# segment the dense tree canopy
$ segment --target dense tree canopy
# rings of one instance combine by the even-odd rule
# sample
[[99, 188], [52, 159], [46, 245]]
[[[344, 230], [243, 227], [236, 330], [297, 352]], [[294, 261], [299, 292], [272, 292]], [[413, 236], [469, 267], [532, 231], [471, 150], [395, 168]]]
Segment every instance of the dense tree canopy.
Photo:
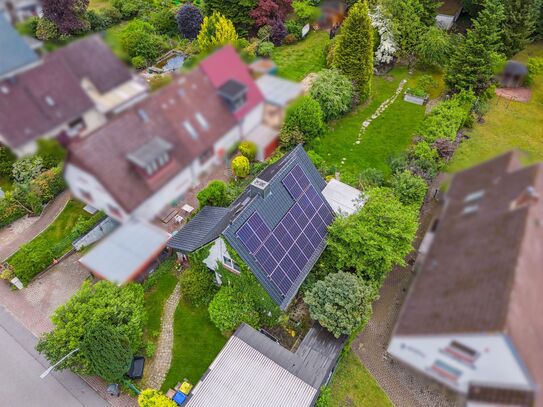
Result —
[[412, 250], [412, 242], [418, 226], [418, 211], [403, 205], [390, 188], [372, 188], [368, 194], [368, 200], [360, 211], [348, 217], [336, 219], [329, 228], [328, 243], [331, 261], [329, 268], [338, 270], [353, 271], [366, 280], [380, 282], [393, 267], [398, 264], [403, 265], [405, 256]]
[[229, 205], [229, 201], [226, 184], [220, 180], [214, 180], [209, 182], [207, 186], [198, 192], [197, 197], [200, 207], [201, 208], [205, 206], [214, 206], [225, 207]]
[[543, 7], [543, 3], [539, 0], [501, 0], [505, 3], [503, 30], [503, 50], [506, 55], [510, 57], [525, 48], [527, 44], [531, 41], [532, 37], [536, 31], [538, 23], [538, 17], [540, 18], [541, 7]]
[[[318, 102], [308, 96], [302, 96], [287, 108], [285, 120], [281, 132], [285, 141], [287, 140], [286, 136], [295, 133], [300, 133], [302, 136], [302, 140], [314, 138], [322, 134], [324, 127], [324, 116], [321, 108]], [[292, 141], [297, 139], [298, 137], [287, 138]], [[292, 144], [296, 144], [295, 140]]]
[[407, 170], [395, 175], [392, 181], [392, 187], [396, 195], [404, 205], [415, 205], [419, 206], [422, 204], [428, 188], [426, 182], [423, 178], [413, 175], [410, 171]]
[[257, 27], [261, 27], [267, 25], [272, 25], [276, 20], [285, 21], [288, 14], [292, 11], [291, 0], [259, 0], [257, 5], [254, 10], [252, 10], [250, 15], [254, 20], [254, 22]]
[[120, 335], [113, 327], [109, 326], [96, 325], [87, 330], [81, 344], [80, 352], [86, 357], [89, 362], [91, 371], [108, 382], [119, 382], [128, 371], [130, 367], [133, 355], [127, 338]]
[[[135, 352], [141, 347], [143, 329], [145, 321], [144, 294], [142, 286], [138, 284], [130, 284], [120, 287], [107, 281], [101, 281], [93, 285], [89, 281], [85, 281], [78, 292], [66, 303], [62, 305], [53, 313], [52, 320], [55, 328], [41, 337], [37, 346], [37, 350], [44, 354], [51, 363], [55, 363], [65, 355], [76, 348], [81, 348], [86, 334], [92, 327], [99, 326], [113, 329], [119, 336], [126, 339], [130, 345], [131, 352]], [[76, 373], [84, 375], [94, 374], [91, 362], [84, 352], [77, 352], [61, 364], [60, 368], [68, 368]]]
[[330, 331], [336, 338], [344, 334], [349, 335], [369, 319], [372, 309], [371, 304], [376, 297], [375, 288], [364, 283], [362, 279], [352, 273], [338, 272], [336, 273], [328, 274], [324, 279], [317, 282], [305, 295], [304, 300], [308, 306], [312, 318], [318, 321], [324, 327]]
[[358, 94], [361, 102], [369, 97], [371, 90], [371, 81], [373, 74], [373, 30], [370, 18], [368, 12], [368, 8], [365, 1], [360, 1], [351, 6], [348, 16], [343, 23], [335, 48], [333, 62], [333, 66], [343, 73], [353, 81], [355, 89]]
[[85, 27], [86, 20], [84, 18], [89, 2], [88, 0], [43, 0], [43, 17], [55, 24], [61, 34], [72, 34], [77, 32]]
[[234, 24], [236, 30], [242, 34], [246, 34], [253, 25], [253, 20], [250, 14], [257, 4], [257, 0], [207, 0], [204, 2], [205, 14], [210, 17], [213, 13], [217, 12], [223, 15]]

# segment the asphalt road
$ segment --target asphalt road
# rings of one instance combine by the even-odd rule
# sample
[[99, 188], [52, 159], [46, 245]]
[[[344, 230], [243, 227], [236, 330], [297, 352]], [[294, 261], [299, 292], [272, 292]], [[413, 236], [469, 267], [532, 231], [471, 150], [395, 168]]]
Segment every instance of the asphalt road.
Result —
[[55, 372], [41, 380], [39, 376], [50, 365], [39, 353], [34, 350], [37, 339], [0, 306], [0, 407], [17, 407], [21, 406], [44, 407], [112, 407], [103, 399], [79, 377], [68, 371]]

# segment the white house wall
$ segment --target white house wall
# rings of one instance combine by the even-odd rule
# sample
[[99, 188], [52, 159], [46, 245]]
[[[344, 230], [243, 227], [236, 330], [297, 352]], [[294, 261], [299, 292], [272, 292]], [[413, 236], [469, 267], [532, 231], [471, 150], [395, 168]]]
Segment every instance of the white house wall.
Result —
[[[70, 188], [72, 195], [81, 201], [87, 203], [95, 208], [103, 211], [115, 219], [121, 221], [126, 220], [127, 215], [118, 203], [95, 177], [87, 172], [72, 164], [67, 164], [65, 168], [64, 177]], [[122, 216], [121, 218], [111, 213], [109, 207], [118, 208]], [[87, 201], [83, 194], [83, 190], [87, 192], [92, 196], [92, 201]]]
[[[467, 394], [470, 381], [480, 384], [511, 386], [522, 388], [531, 388], [531, 382], [524, 369], [523, 362], [517, 359], [516, 352], [512, 345], [503, 334], [499, 333], [491, 334], [446, 335], [432, 336], [394, 336], [389, 344], [388, 351], [392, 356], [430, 377], [461, 393]], [[452, 341], [452, 339], [477, 351], [479, 355], [472, 366], [465, 364], [442, 352]], [[462, 372], [456, 382], [450, 381], [429, 370], [437, 359]]]
[[159, 190], [157, 191], [134, 211], [133, 215], [138, 218], [147, 220], [151, 220], [170, 203], [180, 198], [193, 184], [193, 176], [190, 165], [179, 173], [169, 182]]
[[264, 107], [264, 103], [261, 103], [258, 105], [244, 117], [241, 123], [241, 131], [244, 138], [248, 136], [252, 130], [262, 123], [263, 117]]

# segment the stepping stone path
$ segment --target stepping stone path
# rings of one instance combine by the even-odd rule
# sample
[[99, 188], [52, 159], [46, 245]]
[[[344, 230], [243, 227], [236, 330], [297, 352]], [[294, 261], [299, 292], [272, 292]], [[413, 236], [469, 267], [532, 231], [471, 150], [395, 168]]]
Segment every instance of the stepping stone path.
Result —
[[163, 383], [171, 365], [173, 342], [174, 334], [173, 330], [174, 314], [180, 300], [181, 295], [180, 284], [178, 283], [166, 303], [162, 317], [161, 326], [161, 332], [159, 337], [156, 351], [153, 359], [148, 369], [148, 374], [145, 381], [147, 387], [159, 390]]
[[[352, 145], [358, 145], [361, 143], [361, 139], [366, 130], [370, 125], [372, 121], [378, 118], [391, 104], [395, 102], [397, 98], [402, 92], [405, 85], [407, 82], [404, 78], [400, 83], [394, 95], [389, 98], [383, 102], [371, 116], [371, 117], [365, 120], [362, 124], [356, 140]], [[342, 160], [342, 164], [344, 163]]]

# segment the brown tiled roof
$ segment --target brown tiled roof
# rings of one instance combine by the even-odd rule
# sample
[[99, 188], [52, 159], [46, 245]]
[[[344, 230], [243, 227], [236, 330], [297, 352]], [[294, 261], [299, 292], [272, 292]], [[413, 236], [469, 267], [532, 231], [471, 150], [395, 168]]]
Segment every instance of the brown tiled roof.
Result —
[[[200, 70], [196, 69], [185, 76], [176, 76], [171, 84], [136, 105], [90, 135], [70, 145], [69, 162], [84, 169], [94, 175], [116, 199], [126, 211], [131, 212], [211, 146], [237, 124], [232, 116], [208, 79]], [[135, 151], [156, 137], [161, 138], [173, 146], [170, 155], [172, 162], [163, 169], [164, 173], [158, 173], [149, 179], [139, 174], [127, 158], [128, 154]], [[188, 120], [199, 135], [195, 140], [183, 125], [184, 120]], [[208, 130], [204, 129], [195, 117], [198, 112], [208, 122]]]
[[88, 78], [98, 90], [102, 94], [107, 92], [124, 83], [131, 79], [131, 73], [124, 63], [117, 58], [106, 44], [101, 39], [97, 33], [78, 41], [72, 43], [46, 56], [46, 59], [61, 59], [68, 65], [70, 69], [79, 79]]
[[[478, 166], [455, 175], [447, 195], [433, 242], [405, 303], [396, 327], [396, 335], [428, 335], [485, 332], [502, 332], [509, 336], [536, 382], [543, 387], [543, 355], [541, 348], [543, 333], [543, 299], [540, 294], [543, 284], [543, 163], [523, 168], [517, 152], [511, 152]], [[464, 201], [469, 195], [484, 190], [484, 195], [469, 202]], [[530, 198], [538, 194], [540, 198]]]
[[57, 59], [49, 61], [45, 61], [33, 69], [24, 72], [12, 78], [0, 81], [0, 133], [7, 141], [8, 147], [17, 148], [54, 129], [63, 123], [77, 118], [83, 113], [93, 107], [93, 103], [80, 86], [79, 80], [62, 60]]
[[[87, 77], [102, 94], [131, 79], [131, 72], [114, 55], [108, 47], [96, 34], [70, 44], [44, 57], [42, 62], [37, 66], [11, 78], [0, 81], [0, 133], [7, 141], [8, 147], [17, 148], [43, 135], [64, 123], [76, 119], [93, 107], [93, 103], [81, 86], [82, 79]], [[48, 104], [47, 100], [52, 101], [54, 105]]]

